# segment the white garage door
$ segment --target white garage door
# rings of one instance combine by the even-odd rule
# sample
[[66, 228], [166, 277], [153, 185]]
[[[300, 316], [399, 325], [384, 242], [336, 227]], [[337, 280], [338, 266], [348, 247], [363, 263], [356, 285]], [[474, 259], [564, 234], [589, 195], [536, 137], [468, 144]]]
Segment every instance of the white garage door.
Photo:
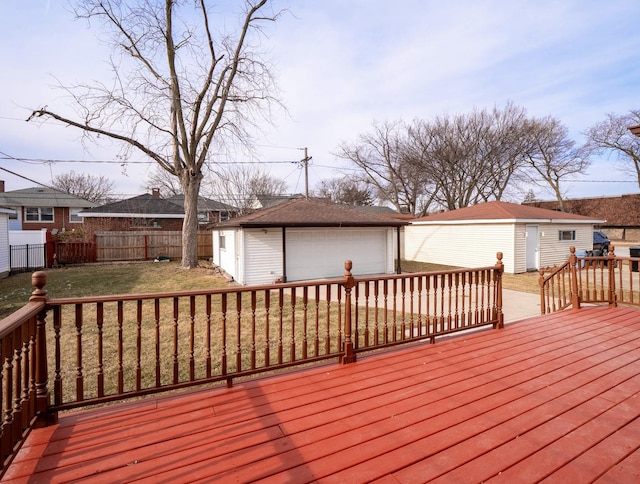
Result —
[[348, 259], [353, 261], [353, 267], [352, 271], [354, 275], [375, 274], [385, 274], [387, 252], [386, 229], [382, 228], [364, 229], [334, 228], [336, 229], [286, 229], [286, 258], [287, 280], [292, 281], [338, 277], [344, 275], [344, 261]]

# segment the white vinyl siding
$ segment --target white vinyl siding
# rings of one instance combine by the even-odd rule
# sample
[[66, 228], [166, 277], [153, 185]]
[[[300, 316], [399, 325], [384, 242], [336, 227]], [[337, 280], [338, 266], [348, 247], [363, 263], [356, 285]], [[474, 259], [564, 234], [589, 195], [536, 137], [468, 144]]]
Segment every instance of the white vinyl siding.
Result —
[[5, 213], [0, 213], [0, 277], [4, 277], [10, 272], [9, 239], [9, 231], [8, 226], [9, 214]]
[[513, 224], [430, 224], [420, 225], [416, 224], [405, 228], [405, 253], [408, 260], [469, 268], [490, 266], [495, 264], [497, 260], [496, 256], [497, 252], [502, 252], [506, 272], [514, 272], [514, 237]]
[[[235, 249], [236, 245], [235, 241], [237, 234], [237, 230], [213, 230], [212, 234], [213, 256], [213, 263], [222, 268], [228, 275], [237, 280], [239, 275], [236, 261], [237, 259], [237, 254]], [[224, 247], [221, 247], [221, 239], [224, 240]]]
[[[526, 273], [526, 225], [538, 225], [539, 255], [539, 267], [547, 267], [563, 263], [568, 259], [571, 246], [575, 246], [577, 250], [587, 250], [592, 248], [592, 237], [593, 225], [589, 223], [536, 223], [533, 221], [520, 223], [513, 222], [503, 223], [472, 223], [412, 224], [405, 229], [405, 252], [407, 260], [412, 260], [459, 267], [483, 267], [493, 265], [496, 261], [496, 252], [502, 252], [505, 273]], [[576, 231], [576, 240], [558, 241], [558, 233], [565, 230]]]

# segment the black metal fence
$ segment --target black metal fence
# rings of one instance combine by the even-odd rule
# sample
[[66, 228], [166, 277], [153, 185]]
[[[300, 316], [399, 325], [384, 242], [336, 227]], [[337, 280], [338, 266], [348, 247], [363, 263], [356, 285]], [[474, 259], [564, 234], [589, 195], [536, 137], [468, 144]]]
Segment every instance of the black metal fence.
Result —
[[46, 267], [46, 244], [28, 244], [24, 245], [10, 245], [10, 272], [13, 273], [28, 272], [44, 268]]

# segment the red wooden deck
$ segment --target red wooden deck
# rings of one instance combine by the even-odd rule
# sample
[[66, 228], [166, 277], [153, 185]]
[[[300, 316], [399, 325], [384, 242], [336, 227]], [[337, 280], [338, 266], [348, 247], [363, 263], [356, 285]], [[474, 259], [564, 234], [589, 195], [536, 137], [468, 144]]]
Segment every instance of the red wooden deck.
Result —
[[477, 482], [483, 481], [532, 482], [546, 479], [557, 482], [640, 482], [640, 310], [600, 307], [553, 314], [508, 325], [503, 330], [490, 330], [444, 341], [364, 356], [352, 365], [332, 364], [237, 384], [230, 389], [220, 387], [62, 415], [58, 425], [33, 431], [4, 477], [7, 482], [65, 482], [85, 479], [91, 482], [188, 482], [201, 481], [244, 482], [259, 480], [281, 483], [320, 482]]

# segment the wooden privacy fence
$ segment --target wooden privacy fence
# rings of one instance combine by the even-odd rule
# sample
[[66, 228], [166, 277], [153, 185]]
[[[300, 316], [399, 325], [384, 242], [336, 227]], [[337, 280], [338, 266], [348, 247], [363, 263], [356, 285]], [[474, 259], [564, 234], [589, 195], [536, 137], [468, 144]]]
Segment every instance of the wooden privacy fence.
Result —
[[618, 257], [615, 253], [615, 247], [611, 246], [608, 255], [603, 257], [593, 256], [577, 257], [575, 247], [570, 247], [570, 256], [567, 262], [559, 266], [540, 270], [540, 283], [541, 313], [545, 314], [562, 310], [571, 307], [578, 309], [584, 304], [607, 304], [614, 307], [619, 304], [635, 306], [640, 306], [640, 274], [639, 270], [640, 258], [632, 257]]
[[49, 297], [46, 290], [46, 273], [37, 271], [32, 277], [34, 289], [29, 305], [0, 322], [0, 347], [4, 365], [0, 374], [0, 400], [2, 404], [2, 432], [0, 439], [2, 457], [5, 467], [39, 415], [42, 421], [53, 421], [58, 411], [214, 382], [232, 383], [233, 379], [330, 359], [352, 364], [358, 353], [410, 342], [435, 342], [437, 337], [486, 326], [503, 327], [501, 253], [493, 267], [358, 278], [352, 275], [350, 260], [345, 263], [346, 274], [342, 279], [154, 294], [136, 294], [58, 299]]
[[[182, 255], [182, 231], [147, 231], [141, 232], [121, 231], [119, 232], [97, 232], [94, 236], [93, 241], [62, 241], [55, 237], [48, 241], [47, 260], [51, 261], [47, 266], [99, 262], [140, 261], [153, 260], [160, 256], [168, 257], [172, 259], [180, 259]], [[197, 233], [198, 259], [207, 259], [212, 257], [212, 234], [208, 231], [202, 231]]]

